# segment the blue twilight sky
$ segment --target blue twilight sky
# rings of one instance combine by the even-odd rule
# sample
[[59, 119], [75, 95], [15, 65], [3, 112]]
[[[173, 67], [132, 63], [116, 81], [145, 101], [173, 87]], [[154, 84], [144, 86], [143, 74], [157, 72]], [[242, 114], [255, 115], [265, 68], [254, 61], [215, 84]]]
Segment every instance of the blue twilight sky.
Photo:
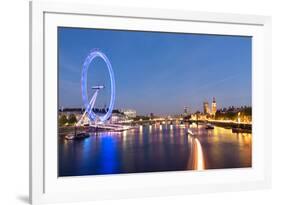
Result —
[[[115, 109], [128, 108], [137, 110], [138, 114], [148, 114], [152, 112], [157, 115], [178, 114], [182, 113], [185, 105], [193, 111], [203, 110], [203, 101], [212, 101], [212, 97], [216, 98], [218, 108], [232, 106], [251, 105], [251, 57], [252, 37], [191, 34], [129, 31], [88, 29], [78, 28], [59, 28], [58, 30], [59, 74], [59, 106], [68, 107], [82, 107], [80, 83], [82, 64], [91, 50], [97, 48], [104, 52], [110, 60], [114, 71], [116, 84], [116, 94]], [[100, 91], [95, 107], [103, 108], [109, 104], [110, 94], [110, 83], [106, 65], [101, 58], [95, 58], [89, 67], [88, 80], [88, 87], [95, 85], [105, 85], [105, 89]], [[89, 96], [94, 91], [88, 90]]]

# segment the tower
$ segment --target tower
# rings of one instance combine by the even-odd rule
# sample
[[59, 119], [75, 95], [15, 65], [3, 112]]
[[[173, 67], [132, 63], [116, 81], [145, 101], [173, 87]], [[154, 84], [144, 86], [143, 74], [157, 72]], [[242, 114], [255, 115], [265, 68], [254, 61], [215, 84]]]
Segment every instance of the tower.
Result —
[[213, 97], [212, 106], [212, 110], [211, 111], [212, 115], [215, 115], [217, 110], [216, 102], [215, 97]]
[[209, 104], [206, 100], [204, 103], [203, 101], [203, 108], [204, 114], [209, 114], [210, 112], [209, 108]]
[[189, 108], [185, 106], [184, 109], [184, 116], [188, 116], [189, 114]]

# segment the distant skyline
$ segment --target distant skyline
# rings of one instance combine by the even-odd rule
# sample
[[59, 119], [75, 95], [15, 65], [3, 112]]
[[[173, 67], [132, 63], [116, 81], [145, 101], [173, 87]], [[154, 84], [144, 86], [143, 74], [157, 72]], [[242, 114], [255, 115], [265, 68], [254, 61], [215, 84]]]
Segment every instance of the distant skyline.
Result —
[[[252, 37], [196, 34], [188, 34], [134, 31], [106, 30], [58, 27], [58, 44], [59, 60], [58, 64], [59, 80], [59, 107], [83, 107], [81, 95], [80, 82], [82, 65], [89, 52], [96, 47], [106, 54], [111, 62], [115, 76], [116, 86], [116, 97], [114, 109], [130, 108], [137, 110], [138, 114], [145, 115], [151, 113], [157, 115], [182, 114], [185, 106], [189, 107], [192, 112], [202, 111], [204, 101], [212, 102], [212, 97], [216, 98], [218, 109], [231, 106], [251, 106], [251, 82]], [[108, 73], [105, 63], [98, 58], [93, 60], [89, 68], [88, 81], [88, 87], [95, 85], [105, 85], [105, 89], [100, 91], [97, 101], [97, 107], [102, 108], [108, 106], [110, 94], [110, 85]], [[92, 91], [88, 90], [89, 95], [92, 95]]]

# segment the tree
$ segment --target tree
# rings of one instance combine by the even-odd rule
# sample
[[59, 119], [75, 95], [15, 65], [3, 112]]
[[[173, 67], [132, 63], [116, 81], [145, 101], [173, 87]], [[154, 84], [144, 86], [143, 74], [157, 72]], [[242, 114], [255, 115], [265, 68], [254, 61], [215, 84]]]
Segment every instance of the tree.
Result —
[[73, 124], [77, 122], [76, 116], [74, 114], [70, 114], [69, 117], [68, 122], [70, 123], [68, 124]]
[[59, 126], [64, 126], [68, 121], [66, 115], [61, 115], [59, 119]]

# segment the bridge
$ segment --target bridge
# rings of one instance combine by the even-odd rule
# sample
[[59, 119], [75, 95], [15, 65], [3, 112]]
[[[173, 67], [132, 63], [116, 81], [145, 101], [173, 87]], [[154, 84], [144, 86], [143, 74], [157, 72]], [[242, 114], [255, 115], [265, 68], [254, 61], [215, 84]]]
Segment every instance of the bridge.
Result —
[[185, 122], [188, 122], [186, 121], [182, 118], [153, 118], [155, 119], [140, 120], [128, 122], [125, 122], [122, 124], [142, 125], [149, 124], [181, 124]]

